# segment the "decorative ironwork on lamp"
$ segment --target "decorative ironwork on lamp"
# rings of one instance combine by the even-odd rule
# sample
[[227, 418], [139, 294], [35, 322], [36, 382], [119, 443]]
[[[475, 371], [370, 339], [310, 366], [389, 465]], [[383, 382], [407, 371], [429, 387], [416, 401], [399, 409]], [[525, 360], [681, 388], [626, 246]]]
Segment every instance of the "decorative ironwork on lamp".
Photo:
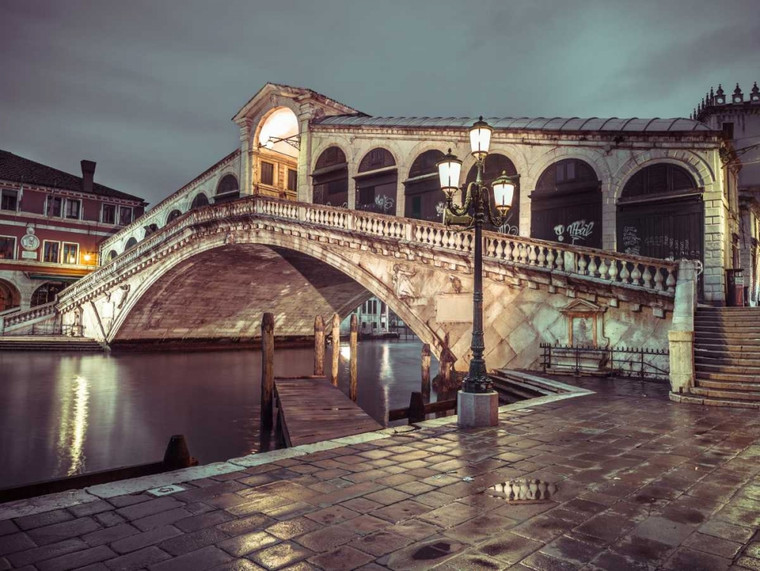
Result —
[[504, 172], [493, 181], [490, 190], [483, 182], [483, 175], [493, 130], [481, 117], [472, 126], [469, 133], [471, 152], [476, 160], [477, 173], [475, 181], [462, 188], [463, 200], [462, 206], [455, 204], [455, 194], [459, 189], [459, 182], [462, 162], [450, 151], [437, 163], [441, 187], [446, 197], [443, 220], [446, 225], [453, 225], [475, 230], [474, 254], [473, 327], [471, 346], [472, 355], [468, 373], [464, 381], [463, 391], [471, 393], [483, 393], [491, 391], [491, 382], [488, 376], [484, 358], [484, 353], [482, 272], [482, 226], [487, 219], [495, 226], [501, 226], [505, 221], [519, 181], [519, 175], [510, 176]]

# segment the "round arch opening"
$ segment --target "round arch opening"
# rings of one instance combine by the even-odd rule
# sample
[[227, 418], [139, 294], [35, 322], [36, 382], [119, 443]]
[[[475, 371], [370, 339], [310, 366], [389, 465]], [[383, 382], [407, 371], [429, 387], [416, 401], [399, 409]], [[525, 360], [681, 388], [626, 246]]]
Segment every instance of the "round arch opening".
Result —
[[264, 116], [254, 137], [253, 143], [253, 176], [254, 190], [258, 194], [292, 200], [296, 200], [298, 181], [298, 160], [300, 145], [300, 132], [298, 118], [289, 107], [276, 107]]
[[546, 240], [596, 248], [602, 248], [602, 232], [603, 228], [601, 183], [592, 167], [587, 163], [579, 159], [563, 159], [547, 167], [539, 178], [535, 189], [531, 194], [531, 237]]
[[30, 306], [34, 307], [55, 301], [57, 295], [66, 288], [66, 284], [55, 282], [47, 282], [38, 287], [32, 294], [31, 299]]
[[182, 212], [178, 209], [173, 209], [168, 215], [166, 224], [170, 224], [171, 223], [182, 215]]
[[419, 155], [414, 161], [410, 169], [408, 178], [405, 182], [405, 216], [409, 218], [440, 222], [442, 219], [445, 202], [444, 194], [441, 190], [439, 183], [437, 163], [443, 158], [444, 154], [441, 150], [429, 150]]
[[214, 199], [215, 203], [227, 202], [228, 201], [235, 200], [240, 197], [240, 191], [237, 178], [231, 174], [227, 174], [221, 178], [217, 186]]
[[356, 202], [356, 209], [360, 210], [392, 215], [396, 215], [396, 201], [398, 174], [395, 161], [392, 155], [388, 150], [381, 148], [376, 148], [369, 151], [363, 158], [359, 165], [357, 177], [355, 177], [357, 197]]
[[685, 258], [703, 261], [704, 205], [701, 192], [693, 176], [683, 167], [669, 163], [657, 163], [645, 167], [635, 173], [626, 183], [617, 204], [617, 250], [625, 253], [665, 259], [676, 259]]
[[209, 204], [209, 200], [204, 193], [198, 193], [194, 198], [191, 204], [191, 210], [206, 206]]
[[338, 146], [330, 146], [322, 152], [317, 160], [313, 174], [313, 203], [348, 208], [348, 165], [345, 153]]
[[0, 280], [0, 312], [8, 310], [20, 306], [20, 291], [11, 283], [4, 280]]

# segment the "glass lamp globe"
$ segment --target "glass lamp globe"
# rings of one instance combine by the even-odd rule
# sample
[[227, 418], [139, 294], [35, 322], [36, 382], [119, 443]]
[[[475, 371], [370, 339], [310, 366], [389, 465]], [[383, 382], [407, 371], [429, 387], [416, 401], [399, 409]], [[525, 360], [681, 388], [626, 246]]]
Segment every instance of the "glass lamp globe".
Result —
[[505, 215], [511, 207], [515, 190], [515, 184], [512, 177], [508, 176], [504, 170], [502, 174], [493, 181], [492, 186], [494, 197], [494, 202], [496, 207], [501, 214]]
[[478, 121], [474, 123], [469, 132], [470, 137], [471, 151], [476, 158], [476, 159], [481, 160], [487, 155], [489, 150], [491, 137], [493, 129], [484, 121], [482, 115]]
[[462, 163], [449, 149], [447, 154], [437, 163], [441, 189], [446, 193], [447, 197], [451, 198], [454, 192], [458, 189]]

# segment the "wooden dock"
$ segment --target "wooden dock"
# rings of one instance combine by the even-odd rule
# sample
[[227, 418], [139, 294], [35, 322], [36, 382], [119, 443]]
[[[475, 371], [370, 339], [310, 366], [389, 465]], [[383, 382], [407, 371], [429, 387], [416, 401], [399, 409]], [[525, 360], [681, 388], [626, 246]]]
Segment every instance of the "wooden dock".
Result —
[[274, 378], [275, 395], [278, 405], [278, 426], [287, 447], [313, 443], [382, 429], [384, 427], [373, 419], [339, 389], [331, 384], [325, 377], [306, 377], [302, 378]]

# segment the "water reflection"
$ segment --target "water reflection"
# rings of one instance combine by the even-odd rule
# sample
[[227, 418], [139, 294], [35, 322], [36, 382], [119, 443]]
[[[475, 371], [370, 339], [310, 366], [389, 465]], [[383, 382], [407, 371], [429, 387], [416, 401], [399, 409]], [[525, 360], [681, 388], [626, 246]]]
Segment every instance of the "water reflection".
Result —
[[[186, 434], [191, 452], [204, 464], [251, 453], [259, 450], [260, 354], [252, 350], [186, 353], [103, 355], [63, 355], [59, 353], [0, 353], [0, 487], [22, 483], [160, 460], [171, 434]], [[389, 409], [407, 407], [411, 391], [420, 391], [420, 342], [371, 341], [358, 343], [359, 405], [382, 424]], [[276, 350], [275, 374], [279, 376], [309, 375], [313, 369], [313, 351], [309, 349]], [[348, 347], [341, 347], [339, 386], [348, 393]], [[331, 363], [329, 346], [325, 363]]]

